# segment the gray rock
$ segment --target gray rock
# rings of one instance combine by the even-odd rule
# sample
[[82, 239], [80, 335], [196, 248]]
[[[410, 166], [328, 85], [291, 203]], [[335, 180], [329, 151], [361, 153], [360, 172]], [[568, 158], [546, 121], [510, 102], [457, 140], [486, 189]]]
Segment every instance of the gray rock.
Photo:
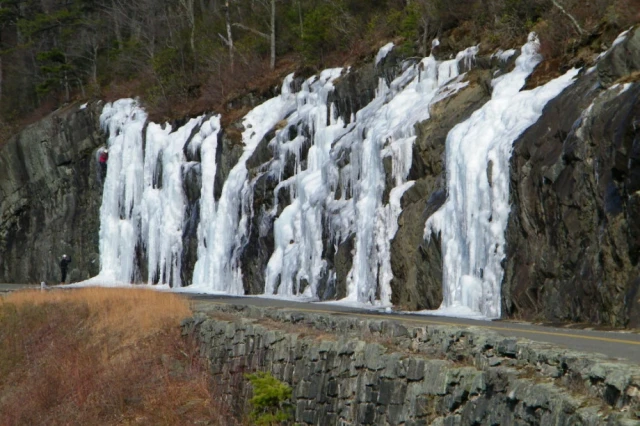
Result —
[[[524, 340], [505, 339], [493, 332], [478, 328], [466, 329], [444, 326], [409, 328], [394, 340], [394, 346], [386, 349], [377, 343], [360, 340], [363, 332], [373, 329], [391, 331], [396, 329], [391, 321], [370, 320], [362, 321], [284, 310], [278, 314], [264, 308], [248, 310], [218, 305], [217, 310], [241, 315], [236, 322], [204, 321], [201, 315], [183, 323], [183, 331], [206, 338], [201, 342], [208, 347], [203, 352], [208, 358], [217, 382], [232, 386], [234, 374], [249, 368], [269, 371], [292, 386], [297, 422], [316, 425], [328, 421], [363, 424], [526, 425], [531, 424], [579, 425], [630, 424], [637, 421], [635, 413], [640, 411], [640, 371], [638, 367]], [[345, 330], [339, 342], [302, 338], [298, 334], [251, 325], [249, 314], [257, 318], [268, 316], [291, 325], [291, 318], [296, 317], [304, 330], [309, 328]], [[420, 349], [412, 353], [393, 351], [414, 340], [420, 342]], [[255, 345], [246, 344], [250, 328]], [[434, 359], [433, 356], [457, 360]], [[495, 358], [503, 362], [493, 364]]]
[[585, 76], [548, 104], [540, 120], [523, 134], [516, 143], [511, 163], [511, 189], [512, 209], [507, 230], [507, 255], [503, 288], [503, 312], [512, 317], [543, 318], [547, 320], [589, 322], [618, 326], [638, 326], [637, 269], [640, 247], [634, 230], [639, 228], [633, 195], [640, 175], [640, 164], [634, 147], [639, 143], [636, 123], [640, 118], [640, 85], [635, 84], [622, 94], [619, 89], [601, 90], [596, 74]]
[[605, 87], [610, 87], [615, 81], [636, 71], [640, 70], [640, 28], [636, 27], [629, 32], [625, 40], [609, 52], [597, 65], [597, 70], [599, 79]]
[[0, 151], [0, 281], [18, 283], [39, 282], [60, 283], [60, 272], [58, 263], [63, 253], [72, 257], [67, 282], [80, 281], [96, 275], [99, 269], [98, 239], [99, 223], [99, 210], [102, 194], [102, 184], [98, 176], [96, 153], [97, 148], [105, 143], [104, 135], [99, 130], [98, 117], [101, 104], [93, 104], [83, 109], [73, 105], [59, 110], [25, 129], [6, 143]]
[[391, 283], [392, 289], [392, 302], [409, 310], [434, 309], [441, 305], [442, 299], [442, 260], [439, 237], [433, 234], [429, 241], [424, 241], [424, 227], [427, 219], [440, 208], [446, 199], [444, 188], [444, 153], [447, 134], [456, 124], [470, 116], [472, 112], [488, 100], [489, 96], [485, 85], [480, 83], [490, 77], [489, 71], [473, 74], [472, 83], [460, 92], [432, 106], [430, 119], [415, 126], [417, 135], [413, 151], [413, 161], [409, 178], [416, 181], [415, 185], [406, 192], [402, 199], [403, 211], [398, 220], [399, 227], [391, 246], [391, 264], [394, 277]]

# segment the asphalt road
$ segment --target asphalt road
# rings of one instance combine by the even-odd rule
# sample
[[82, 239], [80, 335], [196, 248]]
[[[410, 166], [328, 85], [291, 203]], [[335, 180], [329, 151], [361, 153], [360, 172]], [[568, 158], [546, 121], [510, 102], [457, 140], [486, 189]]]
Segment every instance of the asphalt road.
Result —
[[4, 293], [23, 289], [34, 289], [39, 288], [39, 285], [25, 284], [0, 284], [0, 293]]
[[550, 343], [556, 346], [586, 352], [599, 353], [614, 358], [640, 364], [640, 330], [628, 331], [601, 331], [586, 329], [575, 329], [566, 327], [548, 326], [508, 321], [486, 321], [403, 313], [389, 313], [358, 309], [327, 303], [307, 303], [257, 297], [239, 297], [212, 295], [193, 295], [188, 296], [197, 301], [205, 301], [209, 303], [265, 306], [290, 309], [298, 311], [322, 313], [334, 315], [355, 315], [363, 318], [386, 319], [396, 320], [411, 325], [443, 325], [465, 327], [478, 327], [492, 330], [506, 337], [524, 338], [536, 341]]
[[[640, 330], [606, 331], [588, 329], [578, 329], [573, 326], [550, 326], [508, 321], [486, 321], [393, 312], [389, 313], [359, 309], [328, 303], [308, 303], [257, 297], [239, 297], [185, 293], [186, 296], [199, 303], [249, 305], [296, 310], [297, 311], [322, 313], [332, 315], [348, 315], [368, 318], [397, 320], [410, 325], [443, 325], [463, 327], [478, 327], [492, 330], [506, 337], [524, 338], [536, 341], [550, 343], [556, 346], [585, 352], [598, 353], [614, 358], [640, 364]], [[13, 291], [26, 288], [36, 288], [40, 286], [11, 284], [0, 284], [0, 292]]]

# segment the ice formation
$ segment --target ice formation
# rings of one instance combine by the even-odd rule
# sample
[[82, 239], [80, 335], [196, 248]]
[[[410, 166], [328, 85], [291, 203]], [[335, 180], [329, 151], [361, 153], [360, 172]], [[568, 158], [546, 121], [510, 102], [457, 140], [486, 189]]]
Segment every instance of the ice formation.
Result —
[[[202, 180], [197, 260], [193, 273], [193, 291], [244, 294], [240, 256], [248, 238], [253, 212], [253, 183], [249, 178], [246, 163], [266, 134], [278, 124], [280, 129], [269, 143], [275, 157], [262, 167], [280, 182], [276, 190], [276, 206], [268, 213], [273, 221], [275, 248], [265, 272], [265, 294], [316, 297], [320, 281], [336, 279], [323, 257], [329, 243], [336, 246], [350, 236], [354, 236], [353, 266], [347, 277], [347, 301], [383, 305], [390, 305], [391, 289], [390, 242], [396, 233], [402, 195], [412, 184], [407, 178], [412, 161], [412, 145], [415, 139], [414, 124], [429, 118], [429, 105], [454, 93], [466, 85], [459, 79], [459, 67], [470, 67], [478, 50], [474, 47], [462, 52], [453, 60], [438, 62], [431, 56], [415, 64], [406, 64], [401, 75], [389, 84], [381, 79], [374, 99], [345, 123], [328, 99], [334, 88], [333, 81], [348, 71], [332, 68], [304, 82], [295, 94], [292, 90], [293, 76], [288, 76], [283, 83], [281, 94], [250, 111], [244, 119], [243, 154], [224, 182], [219, 200], [214, 199], [217, 141], [220, 128], [219, 117], [197, 117], [178, 129], [147, 122], [147, 115], [133, 99], [123, 100], [105, 106], [101, 119], [109, 134], [110, 157], [101, 210], [100, 248], [101, 252], [101, 274], [95, 279], [102, 282], [125, 283], [140, 281], [181, 286], [182, 250], [186, 203], [182, 180], [185, 170], [194, 165], [185, 159], [185, 150], [200, 151]], [[387, 205], [382, 200], [386, 182], [383, 159], [391, 158], [392, 184]], [[279, 191], [286, 191], [289, 198], [287, 205], [277, 206]], [[285, 178], [284, 167], [293, 157], [295, 172]], [[390, 43], [378, 52], [380, 61], [393, 48]], [[307, 158], [302, 158], [302, 146], [308, 146]]]
[[[134, 99], [124, 99], [106, 105], [101, 116], [101, 124], [108, 133], [109, 160], [100, 213], [100, 274], [91, 281], [103, 283], [129, 283], [133, 281], [143, 281], [181, 287], [181, 276], [182, 238], [184, 221], [185, 201], [182, 179], [184, 168], [189, 166], [184, 155], [184, 146], [193, 136], [203, 140], [215, 138], [219, 127], [218, 116], [205, 121], [203, 116], [190, 120], [186, 125], [174, 130], [168, 125], [162, 126], [147, 122], [147, 115]], [[141, 269], [147, 269], [147, 277], [142, 276]]]
[[509, 197], [509, 162], [513, 143], [521, 133], [538, 120], [545, 105], [571, 84], [578, 71], [573, 69], [563, 76], [533, 90], [521, 91], [526, 79], [541, 59], [538, 53], [539, 41], [533, 33], [524, 46], [513, 71], [492, 81], [493, 90], [491, 100], [472, 114], [470, 118], [454, 127], [448, 135], [446, 143], [446, 170], [448, 198], [443, 207], [427, 221], [425, 232], [427, 238], [434, 232], [441, 232], [443, 259], [443, 280], [444, 300], [440, 309], [434, 313], [458, 316], [479, 316], [487, 318], [499, 318], [501, 313], [501, 286], [503, 275], [501, 263], [504, 258], [505, 232], [510, 210]]
[[[331, 82], [341, 75], [342, 69], [325, 70], [318, 78], [312, 78], [304, 82], [300, 91], [297, 95], [295, 112], [287, 118], [287, 127], [301, 128], [299, 134], [289, 141], [286, 132], [282, 132], [272, 143], [277, 160], [271, 164], [271, 173], [281, 178], [289, 154], [295, 156], [295, 174], [291, 178], [280, 183], [276, 189], [276, 199], [279, 191], [289, 189], [292, 203], [285, 207], [274, 223], [275, 250], [267, 266], [265, 282], [265, 294], [277, 294], [287, 296], [303, 294], [312, 298], [316, 296], [318, 279], [325, 269], [325, 261], [322, 257], [323, 251], [323, 223], [324, 207], [330, 195], [330, 183], [336, 172], [331, 155], [331, 144], [339, 136], [346, 132], [342, 122], [333, 118], [327, 108], [327, 97], [333, 86]], [[302, 170], [300, 158], [302, 144], [307, 142], [302, 133], [305, 126], [312, 132], [313, 141], [307, 155], [307, 168]], [[300, 288], [303, 279], [309, 284], [305, 289]]]
[[[397, 231], [402, 195], [414, 184], [409, 179], [416, 123], [429, 119], [429, 106], [465, 87], [460, 71], [473, 67], [478, 46], [461, 51], [454, 60], [438, 61], [432, 55], [417, 63], [404, 63], [402, 73], [390, 83], [381, 77], [373, 101], [346, 118], [330, 100], [335, 81], [350, 70], [329, 69], [304, 81], [295, 81], [292, 74], [284, 80], [280, 94], [251, 110], [243, 119], [243, 153], [222, 184], [220, 198], [214, 199], [220, 125], [219, 116], [200, 116], [177, 128], [147, 122], [147, 115], [135, 100], [125, 99], [105, 106], [100, 122], [108, 131], [109, 163], [100, 215], [101, 274], [92, 281], [104, 283], [144, 282], [182, 287], [182, 258], [187, 206], [183, 175], [199, 163], [186, 160], [199, 152], [202, 181], [199, 211], [197, 259], [190, 288], [194, 291], [244, 294], [241, 256], [251, 232], [273, 232], [275, 246], [265, 270], [265, 294], [280, 297], [321, 298], [321, 284], [335, 285], [336, 275], [324, 256], [353, 237], [353, 265], [347, 276], [345, 303], [390, 306], [391, 298], [390, 244]], [[494, 318], [500, 315], [501, 262], [504, 256], [504, 234], [508, 213], [508, 169], [512, 143], [520, 133], [537, 120], [545, 104], [570, 84], [576, 70], [537, 89], [520, 92], [525, 80], [538, 63], [537, 40], [533, 35], [523, 48], [513, 71], [494, 80], [492, 99], [448, 134], [446, 158], [448, 201], [428, 222], [424, 233], [441, 232], [443, 245], [445, 296], [441, 311]], [[254, 183], [264, 174], [278, 182], [270, 211], [253, 212]], [[247, 163], [261, 142], [267, 143], [274, 156], [258, 168], [258, 176], [250, 176]], [[250, 230], [255, 214], [260, 214], [265, 229]], [[389, 43], [378, 52], [376, 64], [394, 47]], [[515, 52], [510, 51], [497, 54], [505, 60]], [[385, 160], [390, 158], [391, 170], [385, 170]]]
[[388, 43], [379, 50], [376, 56], [375, 61], [375, 65], [378, 65], [388, 54], [393, 48], [394, 47], [394, 43], [390, 42], [391, 43]]
[[[296, 94], [291, 93], [290, 86], [293, 76], [289, 75], [284, 81], [280, 96], [271, 99], [250, 111], [245, 117], [243, 123], [245, 129], [242, 136], [244, 147], [243, 153], [224, 183], [221, 196], [217, 203], [213, 199], [213, 183], [215, 172], [203, 176], [203, 185], [201, 207], [202, 211], [198, 233], [199, 240], [198, 251], [198, 259], [194, 270], [193, 287], [202, 291], [223, 292], [234, 294], [244, 294], [239, 256], [247, 238], [252, 192], [252, 188], [247, 178], [248, 173], [246, 163], [266, 133], [287, 116], [294, 111]], [[205, 146], [206, 163], [202, 168], [215, 168], [215, 148]]]
[[[280, 177], [288, 156], [295, 156], [296, 174], [280, 183], [277, 190], [289, 189], [290, 203], [275, 220], [274, 227], [276, 248], [267, 266], [265, 293], [286, 296], [302, 295], [316, 298], [320, 279], [331, 280], [336, 277], [325, 266], [323, 228], [328, 229], [330, 243], [337, 245], [351, 235], [355, 238], [352, 268], [348, 275], [346, 301], [364, 304], [389, 305], [391, 296], [390, 242], [397, 232], [397, 220], [401, 211], [400, 200], [403, 194], [414, 182], [406, 182], [412, 161], [412, 146], [415, 139], [414, 124], [429, 118], [429, 104], [454, 93], [466, 85], [457, 80], [460, 62], [470, 67], [478, 48], [472, 48], [460, 53], [455, 60], [438, 62], [431, 56], [416, 64], [406, 67], [405, 71], [389, 85], [381, 79], [374, 99], [346, 123], [336, 114], [334, 106], [327, 104], [328, 93], [333, 90], [332, 80], [340, 76], [341, 70], [327, 70], [318, 77], [307, 80], [298, 94], [296, 111], [288, 118], [288, 126], [296, 128], [294, 139], [289, 140], [285, 131], [271, 142], [277, 159], [272, 165], [272, 173]], [[385, 184], [383, 159], [391, 157], [393, 186], [386, 206], [382, 201]], [[305, 143], [310, 143], [305, 169], [301, 169], [300, 146]], [[348, 164], [340, 168], [338, 160], [348, 158]], [[310, 129], [309, 141], [303, 138], [306, 129]], [[388, 54], [386, 45], [381, 54]]]

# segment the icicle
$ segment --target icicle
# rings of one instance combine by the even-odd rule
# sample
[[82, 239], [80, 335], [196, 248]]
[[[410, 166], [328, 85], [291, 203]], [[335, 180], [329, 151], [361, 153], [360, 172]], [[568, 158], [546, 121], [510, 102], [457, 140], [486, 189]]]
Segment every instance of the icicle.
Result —
[[99, 247], [100, 251], [101, 269], [99, 280], [108, 283], [130, 283], [134, 277], [134, 266], [135, 250], [139, 235], [139, 213], [137, 209], [142, 195], [143, 185], [143, 167], [142, 134], [147, 115], [133, 99], [124, 99], [105, 106], [101, 118], [102, 127], [109, 132], [108, 148], [109, 156], [107, 173], [104, 185], [100, 217]]
[[[316, 297], [318, 282], [327, 265], [323, 257], [323, 228], [324, 206], [331, 192], [332, 176], [337, 175], [336, 167], [331, 157], [331, 144], [346, 131], [341, 120], [335, 120], [327, 107], [327, 97], [333, 86], [331, 82], [341, 75], [343, 69], [332, 69], [323, 71], [318, 78], [312, 78], [306, 81], [297, 97], [297, 111], [288, 118], [288, 126], [300, 126], [314, 129], [312, 145], [307, 154], [307, 170], [300, 170], [300, 146], [305, 140], [300, 136], [291, 141], [287, 140], [284, 133], [276, 141], [276, 149], [279, 156], [278, 166], [284, 166], [288, 155], [294, 155], [297, 173], [282, 185], [289, 187], [292, 201], [274, 222], [275, 250], [268, 263], [265, 280], [265, 293], [289, 296], [302, 295], [312, 298]], [[302, 282], [308, 283], [303, 289]]]
[[[305, 82], [298, 96], [297, 111], [288, 118], [288, 126], [298, 128], [298, 136], [305, 129], [311, 129], [306, 169], [300, 169], [300, 144], [306, 141], [299, 136], [290, 141], [284, 132], [272, 142], [277, 160], [272, 163], [271, 175], [281, 177], [288, 156], [295, 155], [296, 174], [278, 185], [277, 191], [288, 187], [292, 201], [274, 222], [276, 248], [267, 266], [265, 294], [316, 297], [319, 280], [327, 273], [324, 259], [323, 226], [326, 226], [332, 245], [341, 242], [351, 235], [355, 237], [354, 263], [347, 279], [347, 302], [389, 305], [391, 298], [390, 242], [398, 229], [397, 220], [401, 210], [400, 202], [402, 195], [414, 182], [406, 182], [412, 162], [412, 147], [415, 140], [414, 123], [429, 119], [429, 104], [450, 95], [465, 86], [457, 80], [459, 62], [470, 60], [478, 50], [474, 48], [460, 54], [458, 59], [440, 63], [431, 56], [414, 66], [410, 66], [388, 86], [384, 79], [380, 79], [376, 97], [352, 117], [348, 126], [331, 113], [333, 106], [327, 104], [327, 94], [334, 89], [331, 82], [341, 74], [341, 70], [329, 70]], [[389, 205], [383, 205], [382, 199], [385, 183], [384, 157], [391, 157], [394, 187], [391, 191]], [[349, 158], [348, 164], [338, 169], [338, 159]], [[340, 194], [336, 199], [336, 191], [339, 186]]]

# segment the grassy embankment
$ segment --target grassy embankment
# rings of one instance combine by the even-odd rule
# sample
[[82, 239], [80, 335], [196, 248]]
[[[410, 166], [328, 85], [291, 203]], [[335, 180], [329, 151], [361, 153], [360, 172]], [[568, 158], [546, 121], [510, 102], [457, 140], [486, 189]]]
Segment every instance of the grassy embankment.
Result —
[[153, 425], [202, 424], [231, 424], [228, 407], [215, 398], [210, 387], [206, 364], [199, 357], [194, 342], [188, 342], [180, 336], [179, 321], [191, 314], [188, 302], [180, 296], [141, 289], [134, 290], [90, 288], [71, 291], [31, 291], [17, 292], [0, 299], [0, 425], [73, 425], [144, 424]]

